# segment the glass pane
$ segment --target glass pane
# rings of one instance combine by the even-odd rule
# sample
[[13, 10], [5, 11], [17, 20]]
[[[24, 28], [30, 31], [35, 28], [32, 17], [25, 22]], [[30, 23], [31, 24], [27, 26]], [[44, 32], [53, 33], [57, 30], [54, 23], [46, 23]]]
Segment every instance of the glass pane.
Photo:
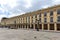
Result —
[[48, 13], [44, 12], [44, 16], [47, 16], [47, 14]]
[[47, 18], [44, 18], [44, 22], [47, 22]]
[[50, 22], [53, 22], [53, 17], [50, 17]]
[[59, 15], [57, 21], [60, 22], [60, 17]]
[[57, 14], [60, 14], [60, 9], [58, 9], [57, 12]]
[[50, 11], [50, 16], [54, 15], [53, 14], [53, 11]]

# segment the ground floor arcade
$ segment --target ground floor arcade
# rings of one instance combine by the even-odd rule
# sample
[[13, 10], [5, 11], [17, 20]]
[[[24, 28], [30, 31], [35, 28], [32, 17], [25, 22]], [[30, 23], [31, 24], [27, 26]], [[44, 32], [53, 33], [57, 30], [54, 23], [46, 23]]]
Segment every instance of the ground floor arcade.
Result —
[[34, 29], [34, 30], [38, 28], [41, 30], [56, 30], [54, 31], [59, 30], [60, 30], [60, 23], [51, 23], [45, 24], [41, 23], [43, 24], [14, 24], [3, 26], [1, 27], [4, 28], [14, 28], [12, 29], [16, 28], [29, 29]]

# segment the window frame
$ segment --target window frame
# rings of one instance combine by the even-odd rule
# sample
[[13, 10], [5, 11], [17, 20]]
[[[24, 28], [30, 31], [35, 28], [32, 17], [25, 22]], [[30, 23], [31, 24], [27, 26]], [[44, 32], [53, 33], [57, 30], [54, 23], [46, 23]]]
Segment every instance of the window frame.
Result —
[[50, 16], [53, 16], [53, 11], [51, 9], [50, 14]]
[[60, 9], [57, 9], [57, 14], [60, 14]]
[[44, 17], [48, 16], [47, 15], [47, 12], [44, 12]]
[[53, 22], [53, 17], [50, 17], [50, 22]]

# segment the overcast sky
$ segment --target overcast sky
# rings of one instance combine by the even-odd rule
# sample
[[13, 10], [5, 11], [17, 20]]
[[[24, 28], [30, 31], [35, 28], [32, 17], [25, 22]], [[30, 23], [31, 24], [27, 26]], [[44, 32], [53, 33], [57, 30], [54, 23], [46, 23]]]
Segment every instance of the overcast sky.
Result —
[[0, 0], [0, 19], [3, 17], [11, 17], [23, 14], [26, 12], [29, 12], [38, 10], [42, 8], [48, 8], [46, 7], [56, 5], [60, 4], [60, 0]]

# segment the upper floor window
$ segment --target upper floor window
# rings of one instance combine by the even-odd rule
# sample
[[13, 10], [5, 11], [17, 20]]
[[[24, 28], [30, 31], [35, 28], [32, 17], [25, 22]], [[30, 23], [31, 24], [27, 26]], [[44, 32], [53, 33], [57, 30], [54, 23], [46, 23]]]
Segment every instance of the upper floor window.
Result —
[[40, 17], [39, 22], [41, 22], [41, 18]]
[[50, 22], [53, 22], [53, 17], [50, 17]]
[[35, 18], [37, 18], [37, 15], [35, 15]]
[[40, 12], [39, 17], [41, 17], [41, 13]]
[[50, 11], [50, 16], [53, 16], [53, 11]]
[[47, 22], [47, 18], [44, 18], [44, 22]]
[[60, 9], [58, 9], [57, 12], [57, 14], [60, 14]]
[[57, 19], [58, 22], [60, 22], [60, 16], [58, 16]]
[[44, 12], [44, 16], [47, 16], [47, 12]]

